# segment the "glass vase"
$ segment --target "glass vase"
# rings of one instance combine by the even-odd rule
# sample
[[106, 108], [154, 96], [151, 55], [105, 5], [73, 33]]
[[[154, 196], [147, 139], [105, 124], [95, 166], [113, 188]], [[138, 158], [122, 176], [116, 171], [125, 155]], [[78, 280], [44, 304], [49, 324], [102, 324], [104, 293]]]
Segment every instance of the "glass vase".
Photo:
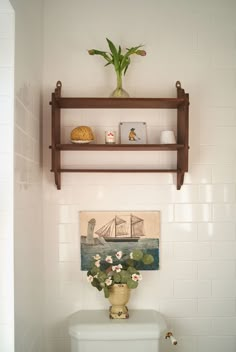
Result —
[[116, 74], [117, 76], [117, 86], [115, 90], [111, 93], [111, 97], [121, 98], [125, 98], [129, 97], [129, 94], [123, 89], [122, 84], [122, 76], [121, 74], [117, 72]]

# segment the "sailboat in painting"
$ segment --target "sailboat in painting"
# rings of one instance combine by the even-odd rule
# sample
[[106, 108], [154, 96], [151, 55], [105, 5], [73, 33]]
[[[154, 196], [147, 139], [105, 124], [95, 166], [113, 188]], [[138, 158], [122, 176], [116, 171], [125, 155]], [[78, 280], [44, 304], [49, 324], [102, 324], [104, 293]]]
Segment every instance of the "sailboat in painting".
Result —
[[131, 214], [128, 220], [126, 220], [123, 218], [116, 216], [96, 231], [95, 232], [98, 236], [103, 237], [105, 241], [110, 242], [136, 242], [141, 238], [139, 237], [145, 236], [144, 231], [144, 220], [136, 216]]

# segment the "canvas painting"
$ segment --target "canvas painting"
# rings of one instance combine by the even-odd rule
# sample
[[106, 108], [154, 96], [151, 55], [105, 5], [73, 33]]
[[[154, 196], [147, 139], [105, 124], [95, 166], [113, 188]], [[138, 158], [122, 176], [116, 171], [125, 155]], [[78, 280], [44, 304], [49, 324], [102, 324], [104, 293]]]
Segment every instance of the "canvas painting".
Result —
[[144, 266], [141, 262], [137, 268], [138, 270], [159, 270], [159, 249], [160, 227], [160, 211], [141, 211], [129, 212], [113, 211], [83, 212], [83, 211], [79, 213], [79, 219], [80, 223], [79, 227], [80, 231], [81, 255], [81, 270], [87, 271], [90, 267], [92, 257], [97, 254], [104, 257], [108, 255], [112, 255], [121, 250], [123, 254], [127, 254], [136, 249], [141, 249], [144, 253], [151, 254], [154, 258], [154, 263]]

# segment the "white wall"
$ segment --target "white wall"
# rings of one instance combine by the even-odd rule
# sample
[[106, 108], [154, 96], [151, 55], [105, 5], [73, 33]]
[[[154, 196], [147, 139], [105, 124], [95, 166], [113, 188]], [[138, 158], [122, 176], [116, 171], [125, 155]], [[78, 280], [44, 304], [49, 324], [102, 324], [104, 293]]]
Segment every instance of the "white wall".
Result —
[[[80, 272], [80, 258], [78, 224], [78, 211], [83, 210], [161, 210], [161, 260], [159, 272], [144, 272], [144, 279], [140, 288], [132, 293], [130, 308], [152, 308], [162, 312], [179, 340], [179, 345], [174, 350], [183, 352], [236, 351], [236, 308], [235, 304], [236, 288], [235, 188], [236, 170], [235, 166], [236, 100], [235, 76], [236, 72], [235, 19], [236, 4], [232, 1], [219, 0], [189, 1], [144, 0], [111, 2], [107, 0], [74, 1], [51, 0], [45, 2], [44, 53], [44, 186], [44, 238], [46, 295], [45, 318], [46, 337], [44, 352], [68, 352], [67, 318], [70, 314], [82, 308], [93, 309], [108, 308], [108, 302], [86, 282], [86, 273]], [[190, 167], [181, 191], [177, 191], [174, 176], [166, 174], [62, 174], [62, 191], [56, 190], [50, 168], [50, 108], [48, 103], [57, 80], [62, 80], [62, 91], [64, 96], [108, 96], [115, 86], [115, 77], [112, 67], [105, 68], [101, 58], [88, 56], [86, 50], [91, 48], [106, 49], [105, 37], [124, 47], [144, 43], [148, 54], [145, 58], [138, 57], [133, 60], [124, 82], [125, 89], [133, 96], [175, 96], [175, 81], [179, 79], [190, 96]], [[70, 128], [83, 123], [92, 126], [99, 138], [107, 127], [118, 128], [118, 123], [124, 119], [146, 121], [153, 136], [158, 136], [161, 128], [172, 127], [174, 113], [167, 111], [71, 111], [65, 111], [63, 140], [68, 140]], [[132, 155], [135, 165], [139, 166], [148, 163], [167, 164], [168, 154], [142, 153], [102, 153], [65, 153], [62, 158], [64, 165], [90, 164], [129, 163]], [[173, 350], [168, 346], [163, 346], [163, 351]]]
[[13, 272], [13, 115], [14, 93], [14, 12], [9, 0], [5, 1], [1, 0], [0, 5], [0, 78], [0, 160], [1, 169], [0, 176], [0, 267], [0, 351], [9, 352], [14, 352], [14, 295]]
[[15, 10], [16, 18], [15, 78], [15, 168], [14, 179], [15, 183], [14, 196], [15, 216], [14, 220], [15, 270], [15, 352], [41, 352], [43, 335], [42, 318], [43, 284], [43, 277], [42, 270], [43, 266], [42, 203], [42, 157], [40, 148], [41, 140], [41, 93], [42, 71], [42, 1], [34, 0], [25, 0], [21, 1], [12, 1]]

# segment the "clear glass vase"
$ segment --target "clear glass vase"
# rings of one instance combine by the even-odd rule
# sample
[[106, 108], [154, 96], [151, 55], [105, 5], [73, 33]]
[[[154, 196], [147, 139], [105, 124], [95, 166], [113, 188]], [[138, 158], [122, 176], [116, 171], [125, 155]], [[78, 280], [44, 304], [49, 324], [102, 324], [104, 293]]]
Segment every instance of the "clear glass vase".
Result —
[[116, 74], [117, 76], [117, 86], [115, 90], [111, 93], [111, 97], [124, 98], [130, 97], [129, 96], [129, 94], [123, 89], [122, 84], [122, 76], [121, 74], [117, 72]]

